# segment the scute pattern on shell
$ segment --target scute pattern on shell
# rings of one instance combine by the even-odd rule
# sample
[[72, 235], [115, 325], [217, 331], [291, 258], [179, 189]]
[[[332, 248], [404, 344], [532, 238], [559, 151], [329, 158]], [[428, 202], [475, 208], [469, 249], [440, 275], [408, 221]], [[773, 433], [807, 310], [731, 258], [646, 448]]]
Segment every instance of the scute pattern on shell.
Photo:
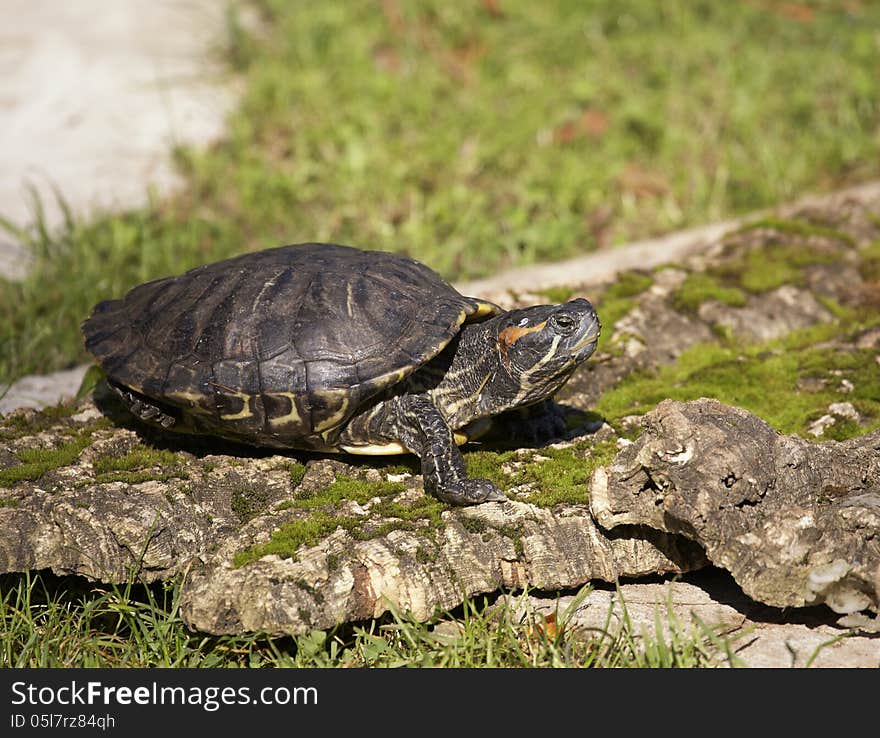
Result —
[[110, 380], [180, 412], [201, 431], [261, 445], [315, 447], [327, 444], [316, 435], [340, 426], [371, 396], [400, 380], [440, 352], [457, 333], [462, 322], [478, 310], [478, 301], [462, 296], [429, 268], [406, 256], [329, 244], [312, 243], [284, 246], [204, 265], [179, 276], [160, 279], [135, 287], [121, 299], [101, 302], [83, 325], [87, 349], [94, 354]]

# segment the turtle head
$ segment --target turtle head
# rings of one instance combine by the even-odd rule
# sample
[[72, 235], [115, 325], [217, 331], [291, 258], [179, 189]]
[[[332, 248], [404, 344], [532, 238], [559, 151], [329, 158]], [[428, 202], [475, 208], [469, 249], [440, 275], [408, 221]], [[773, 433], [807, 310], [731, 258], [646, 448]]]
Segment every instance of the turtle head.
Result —
[[559, 305], [540, 305], [510, 311], [493, 320], [493, 330], [497, 330], [497, 348], [502, 366], [518, 389], [516, 404], [528, 404], [549, 397], [565, 383], [575, 369], [595, 351], [600, 331], [600, 322], [591, 302], [581, 298]]

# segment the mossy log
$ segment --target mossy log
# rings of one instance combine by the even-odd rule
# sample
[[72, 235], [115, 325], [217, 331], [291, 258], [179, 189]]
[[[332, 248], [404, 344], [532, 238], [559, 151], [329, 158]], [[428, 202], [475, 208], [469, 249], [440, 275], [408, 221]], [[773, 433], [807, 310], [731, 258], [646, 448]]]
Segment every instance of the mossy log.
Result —
[[[101, 397], [42, 411], [20, 410], [0, 420], [0, 572], [45, 569], [107, 582], [152, 581], [184, 576], [182, 610], [193, 627], [216, 634], [249, 630], [291, 633], [372, 617], [392, 608], [424, 618], [478, 593], [525, 586], [553, 590], [602, 580], [686, 571], [712, 562], [730, 570], [750, 596], [779, 608], [824, 602], [841, 612], [876, 609], [880, 403], [877, 366], [880, 349], [880, 203], [842, 199], [824, 210], [808, 209], [784, 221], [764, 219], [729, 234], [674, 268], [631, 272], [608, 284], [590, 284], [589, 275], [574, 276], [565, 297], [589, 296], [596, 304], [604, 327], [599, 349], [558, 397], [569, 423], [569, 439], [551, 449], [518, 447], [497, 438], [465, 456], [471, 466], [503, 487], [510, 501], [454, 510], [425, 495], [413, 460], [333, 458], [229, 446], [212, 439], [189, 440], [145, 428]], [[504, 304], [546, 301], [541, 295], [488, 295]], [[695, 401], [702, 394], [725, 402], [681, 404], [661, 400]], [[810, 435], [843, 443], [802, 440]]]
[[686, 537], [702, 545], [713, 564], [728, 570], [751, 598], [780, 608], [826, 604], [837, 613], [848, 614], [865, 610], [880, 611], [880, 431], [843, 442], [829, 441], [819, 444], [793, 436], [780, 435], [754, 414], [707, 398], [685, 403], [666, 400], [647, 415], [644, 433], [617, 456], [611, 465], [595, 470], [591, 487], [590, 508], [597, 522], [612, 531], [619, 525], [643, 525]]

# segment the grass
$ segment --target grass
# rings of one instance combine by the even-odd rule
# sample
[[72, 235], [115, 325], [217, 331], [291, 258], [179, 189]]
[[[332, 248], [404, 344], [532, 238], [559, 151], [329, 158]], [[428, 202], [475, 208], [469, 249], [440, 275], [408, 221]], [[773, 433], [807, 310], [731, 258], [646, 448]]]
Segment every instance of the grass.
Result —
[[47, 667], [432, 667], [699, 667], [725, 663], [738, 664], [729, 638], [705, 626], [684, 626], [669, 612], [658, 611], [656, 627], [637, 630], [626, 615], [618, 626], [609, 618], [605, 628], [589, 632], [575, 625], [571, 618], [590, 590], [584, 587], [566, 609], [544, 614], [531, 607], [525, 594], [498, 602], [488, 598], [473, 598], [451, 613], [441, 613], [425, 624], [395, 612], [378, 620], [294, 637], [270, 637], [260, 633], [240, 636], [211, 636], [190, 631], [180, 615], [180, 580], [152, 586], [128, 585], [90, 587], [81, 580], [60, 579], [45, 573], [0, 576], [0, 668]]
[[181, 193], [133, 211], [79, 220], [71, 214], [58, 231], [48, 229], [36, 202], [34, 225], [6, 224], [28, 241], [37, 261], [25, 282], [0, 286], [0, 382], [86, 360], [78, 327], [95, 302], [119, 295], [137, 283], [246, 250], [299, 241], [326, 240], [410, 253], [452, 279], [485, 275], [507, 266], [557, 259], [676, 228], [732, 215], [876, 176], [880, 89], [876, 84], [876, 29], [880, 23], [880, 5], [863, 0], [716, 2], [634, 0], [628, 3], [512, 0], [479, 3], [383, 2], [316, 3], [256, 0], [253, 4], [264, 23], [253, 33], [231, 11], [224, 56], [242, 82], [243, 95], [222, 142], [206, 150], [179, 149], [174, 154], [187, 184]]

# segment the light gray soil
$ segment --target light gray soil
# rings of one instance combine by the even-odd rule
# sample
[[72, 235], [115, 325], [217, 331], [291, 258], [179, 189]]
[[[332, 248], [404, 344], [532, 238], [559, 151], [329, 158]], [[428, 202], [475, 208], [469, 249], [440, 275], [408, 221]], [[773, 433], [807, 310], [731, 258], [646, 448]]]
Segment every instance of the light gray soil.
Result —
[[[54, 192], [59, 191], [76, 214], [144, 204], [150, 188], [162, 195], [178, 183], [169, 155], [174, 144], [205, 144], [218, 137], [236, 95], [215, 51], [223, 41], [225, 3], [214, 0], [75, 0], [5, 0], [0, 28], [0, 113], [3, 121], [0, 147], [0, 215], [21, 227], [32, 221], [32, 187], [44, 204], [48, 225], [55, 226], [63, 220]], [[28, 268], [28, 255], [10, 234], [0, 232], [0, 275], [20, 279]]]

